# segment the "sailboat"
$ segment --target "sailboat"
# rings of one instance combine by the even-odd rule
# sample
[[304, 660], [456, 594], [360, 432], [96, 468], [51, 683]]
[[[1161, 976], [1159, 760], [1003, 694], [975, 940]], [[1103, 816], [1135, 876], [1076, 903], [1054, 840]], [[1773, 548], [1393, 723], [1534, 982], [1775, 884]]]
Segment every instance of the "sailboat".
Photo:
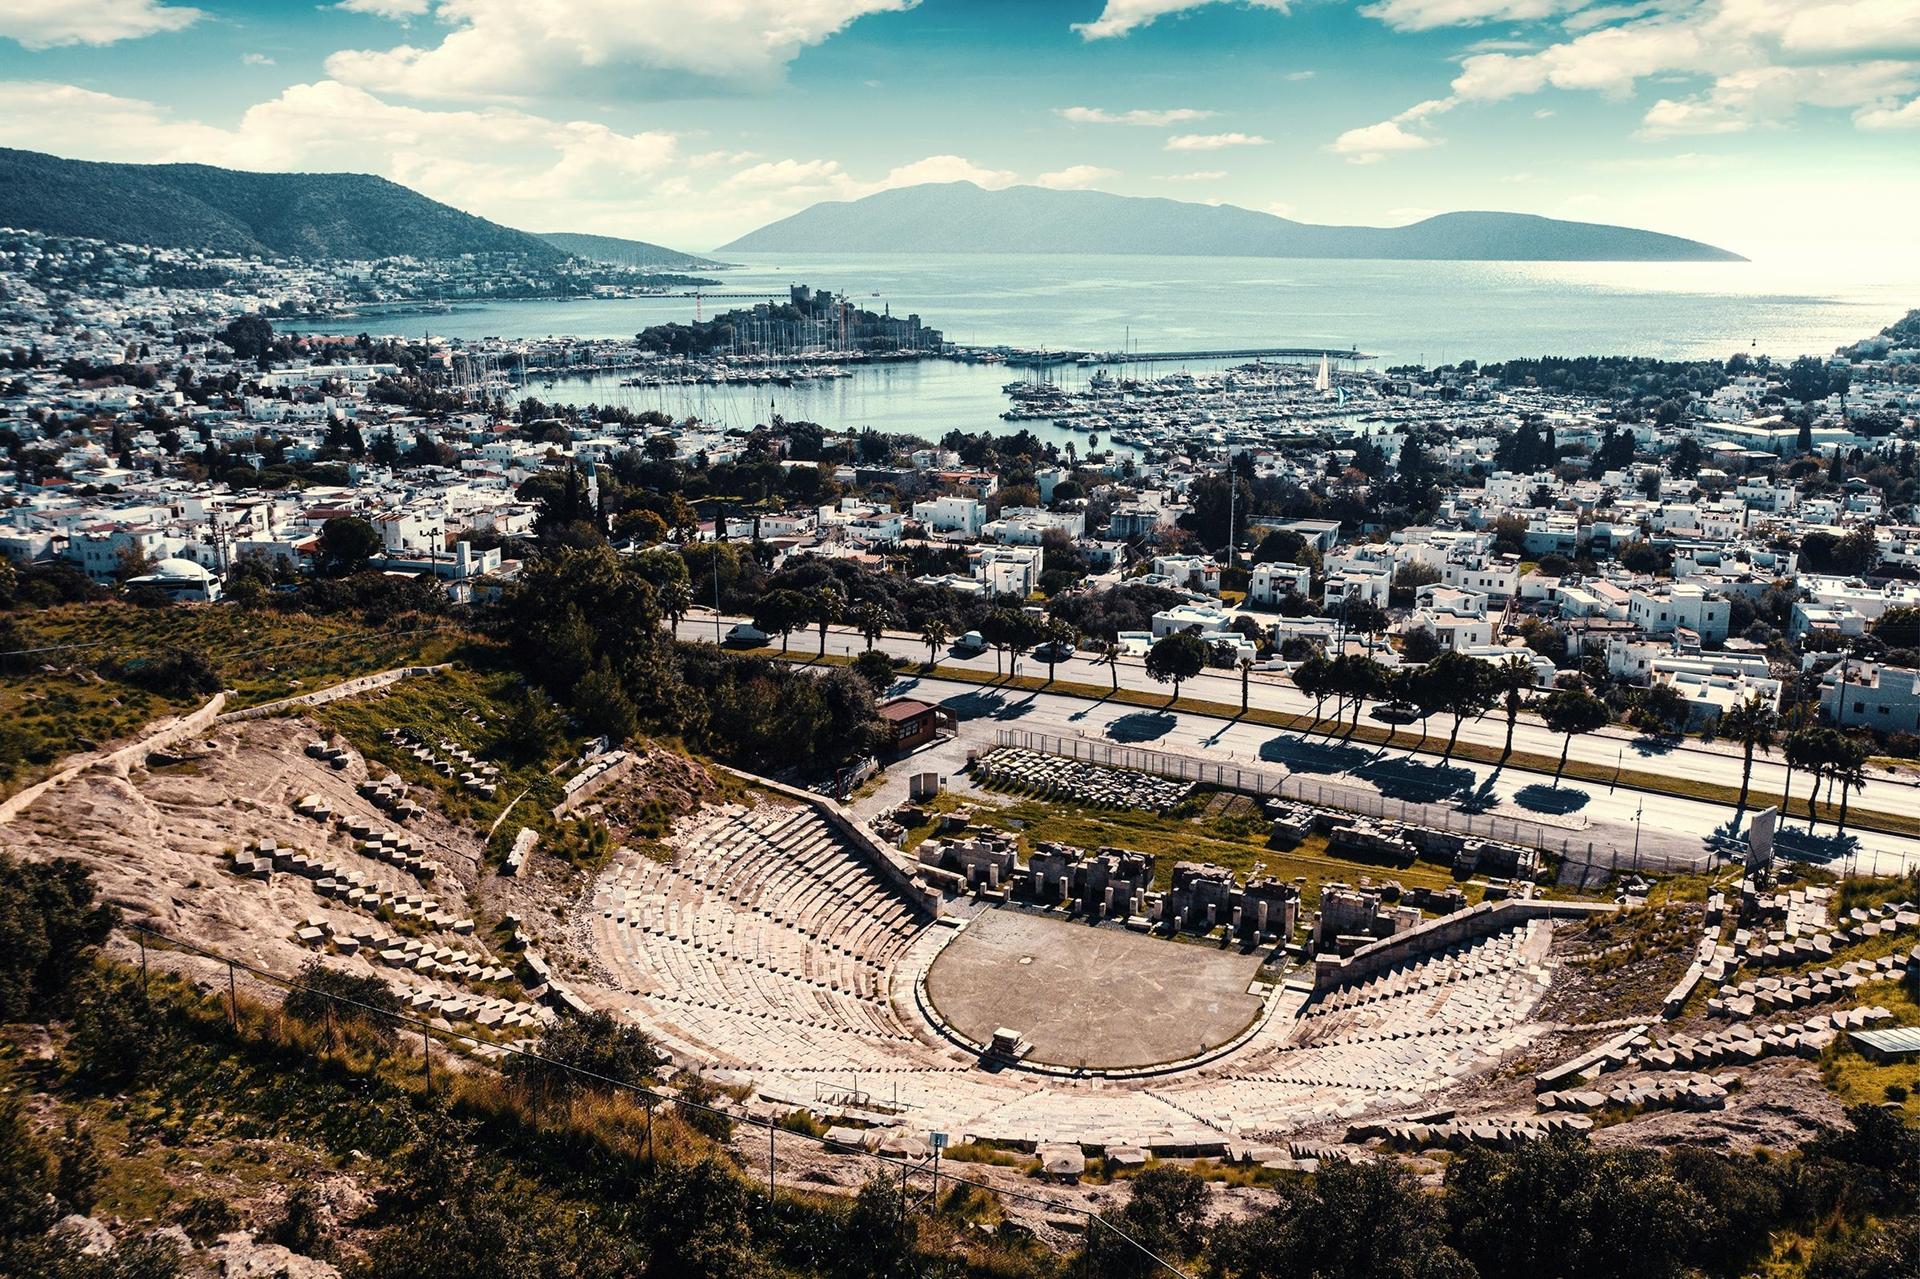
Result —
[[1323, 353], [1315, 380], [1315, 390], [1324, 393], [1330, 390], [1332, 386], [1329, 361], [1327, 356]]

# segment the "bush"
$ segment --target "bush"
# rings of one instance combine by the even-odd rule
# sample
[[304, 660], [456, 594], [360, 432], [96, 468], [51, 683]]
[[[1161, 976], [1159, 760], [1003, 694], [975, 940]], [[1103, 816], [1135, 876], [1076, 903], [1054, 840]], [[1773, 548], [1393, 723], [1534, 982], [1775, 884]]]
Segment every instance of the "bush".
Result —
[[136, 686], [161, 696], [180, 698], [210, 695], [224, 686], [220, 674], [205, 654], [196, 649], [166, 649], [157, 656], [136, 662], [125, 667], [125, 678]]
[[657, 1068], [667, 1060], [644, 1031], [616, 1020], [601, 1010], [564, 1020], [545, 1031], [534, 1051], [536, 1056], [511, 1055], [504, 1069], [508, 1077], [542, 1089], [554, 1089], [570, 1083], [592, 1088], [612, 1087], [605, 1080], [638, 1085], [652, 1078]]
[[89, 967], [93, 956], [118, 921], [114, 908], [97, 903], [89, 871], [79, 862], [62, 858], [48, 863], [25, 863], [0, 853], [0, 1020], [10, 1021], [64, 1012], [71, 982]]
[[326, 1025], [330, 1014], [335, 1031], [369, 1038], [383, 1045], [393, 1042], [397, 1025], [386, 1015], [402, 1013], [402, 1003], [386, 982], [376, 976], [353, 974], [332, 968], [316, 957], [307, 961], [295, 978], [298, 987], [287, 992], [281, 1005], [286, 1016], [313, 1025]]

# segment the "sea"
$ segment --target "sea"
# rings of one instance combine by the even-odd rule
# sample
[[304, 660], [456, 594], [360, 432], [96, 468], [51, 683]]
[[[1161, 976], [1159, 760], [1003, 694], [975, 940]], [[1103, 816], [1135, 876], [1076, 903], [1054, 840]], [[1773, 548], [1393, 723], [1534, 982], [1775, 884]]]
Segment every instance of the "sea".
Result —
[[[1872, 246], [1781, 245], [1755, 249], [1747, 263], [1545, 263], [1358, 261], [1098, 255], [734, 255], [709, 292], [783, 297], [792, 283], [834, 290], [871, 309], [915, 315], [957, 343], [1079, 350], [1173, 352], [1292, 347], [1336, 348], [1371, 356], [1349, 366], [1370, 368], [1549, 355], [1634, 354], [1676, 359], [1723, 357], [1742, 351], [1783, 359], [1830, 352], [1879, 330], [1920, 304], [1920, 253], [1881, 253]], [[1074, 434], [1047, 424], [1002, 422], [1003, 384], [1027, 374], [1005, 366], [925, 361], [860, 369], [853, 378], [780, 387], [624, 387], [621, 374], [529, 380], [524, 392], [555, 403], [619, 405], [747, 427], [776, 413], [837, 428], [870, 427], [936, 437], [950, 429], [1009, 431], [1027, 427], [1060, 443]], [[390, 312], [288, 325], [303, 331], [456, 337], [628, 337], [650, 324], [694, 319], [693, 298], [478, 302], [431, 313]], [[1132, 375], [1218, 367], [1237, 362], [1192, 358], [1127, 368]], [[1094, 370], [1065, 365], [1046, 375], [1071, 387]], [[751, 302], [707, 298], [703, 315]]]

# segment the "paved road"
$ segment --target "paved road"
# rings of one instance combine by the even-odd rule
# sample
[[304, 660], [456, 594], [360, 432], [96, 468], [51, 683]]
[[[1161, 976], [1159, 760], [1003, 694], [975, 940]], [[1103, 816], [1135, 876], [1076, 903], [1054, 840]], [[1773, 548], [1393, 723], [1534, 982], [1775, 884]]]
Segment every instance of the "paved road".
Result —
[[[1739, 789], [1743, 755], [1737, 746], [1688, 739], [1681, 743], [1645, 738], [1628, 728], [1612, 727], [1573, 739], [1568, 760], [1621, 771], [1639, 771], [1674, 775]], [[1853, 795], [1852, 808], [1865, 812], [1906, 813], [1920, 805], [1920, 781], [1875, 769], [1867, 788]], [[1294, 714], [1312, 713], [1314, 703], [1278, 672], [1252, 672], [1249, 679], [1249, 704], [1256, 708]], [[1242, 684], [1238, 672], [1209, 671], [1182, 683], [1181, 696], [1239, 706]], [[1515, 728], [1514, 747], [1517, 751], [1557, 759], [1566, 739], [1524, 713]], [[1055, 667], [1056, 678], [1087, 684], [1110, 684], [1113, 674], [1105, 664], [1082, 652]], [[1463, 725], [1459, 739], [1498, 750], [1505, 744], [1505, 715], [1497, 712]], [[1755, 756], [1751, 786], [1777, 795], [1787, 783], [1786, 769], [1776, 750], [1772, 757]], [[1004, 668], [1006, 657], [990, 651], [970, 656], [948, 652], [939, 655], [939, 665], [987, 673]], [[1147, 676], [1142, 658], [1122, 658], [1118, 681], [1123, 688], [1166, 694], [1170, 689]], [[928, 647], [915, 634], [888, 632], [875, 645], [895, 656], [925, 661]], [[829, 628], [827, 652], [855, 655], [867, 648], [863, 637], [845, 628]], [[713, 639], [717, 631], [710, 611], [684, 620], [678, 632], [684, 639]], [[791, 636], [791, 650], [801, 654], [818, 652], [818, 630], [810, 629]], [[1436, 715], [1429, 744], [1434, 754], [1443, 750], [1451, 718]], [[1019, 665], [1022, 674], [1044, 677], [1048, 669], [1028, 656]], [[1796, 796], [1804, 800], [1808, 784], [1804, 773], [1792, 778]], [[1418, 737], [1418, 727], [1401, 732], [1411, 745]], [[722, 617], [718, 633], [742, 618]], [[1335, 708], [1330, 700], [1323, 709], [1330, 716]]]
[[[1551, 773], [1438, 759], [1451, 720], [1436, 718], [1426, 755], [1414, 754], [1419, 729], [1402, 730], [1392, 748], [1345, 742], [1335, 735], [1296, 733], [1205, 716], [916, 675], [901, 681], [895, 689], [949, 705], [961, 716], [963, 737], [982, 745], [992, 744], [995, 729], [1016, 728], [1162, 750], [1345, 786], [1364, 787], [1390, 803], [1456, 800], [1470, 795], [1474, 812], [1546, 823], [1578, 857], [1590, 841], [1599, 860], [1631, 861], [1636, 843], [1645, 864], [1683, 864], [1700, 860], [1706, 837], [1732, 817], [1729, 806], [1571, 778], [1554, 785]], [[1605, 732], [1574, 738], [1570, 758], [1642, 772], [1675, 772], [1738, 787], [1740, 756], [1705, 745], [1662, 751], [1626, 734]], [[1859, 831], [1858, 867], [1894, 870], [1920, 858], [1920, 840]], [[1253, 674], [1250, 704], [1287, 712], [1312, 711], [1311, 702], [1275, 675]], [[1238, 705], [1241, 690], [1237, 672], [1186, 680], [1181, 695]], [[1523, 718], [1515, 734], [1515, 750], [1556, 757], [1564, 739]], [[1056, 678], [1097, 685], [1111, 682], [1109, 668], [1079, 655], [1057, 666]], [[1505, 739], [1504, 717], [1465, 724], [1460, 738], [1499, 748]], [[896, 656], [924, 660], [928, 651], [915, 635], [888, 633], [875, 645]], [[1148, 677], [1139, 659], [1125, 659], [1119, 667], [1121, 687], [1168, 692]], [[864, 651], [866, 641], [855, 633], [830, 627], [826, 651], [845, 654]], [[678, 632], [685, 640], [714, 639], [716, 627], [710, 615], [685, 619]], [[993, 674], [993, 653], [966, 658], [942, 653], [940, 664]], [[817, 630], [794, 634], [790, 651], [799, 658], [818, 652]], [[1754, 786], [1778, 785], [1785, 773], [1777, 765], [1769, 775], [1756, 760]], [[1898, 789], [1895, 806], [1913, 796], [1909, 787], [1877, 780], [1867, 793]], [[1026, 660], [1021, 673], [1045, 676], [1045, 666]], [[722, 618], [721, 633], [736, 619]], [[1868, 807], [1856, 794], [1854, 808]]]

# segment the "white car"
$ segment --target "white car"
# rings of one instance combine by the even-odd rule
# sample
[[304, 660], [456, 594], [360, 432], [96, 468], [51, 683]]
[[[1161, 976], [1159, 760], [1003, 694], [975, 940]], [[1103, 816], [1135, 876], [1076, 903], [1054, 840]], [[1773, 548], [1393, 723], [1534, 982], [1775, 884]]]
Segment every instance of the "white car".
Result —
[[752, 646], [756, 647], [765, 645], [770, 639], [768, 634], [747, 622], [741, 622], [733, 625], [726, 634], [723, 643], [730, 645]]

